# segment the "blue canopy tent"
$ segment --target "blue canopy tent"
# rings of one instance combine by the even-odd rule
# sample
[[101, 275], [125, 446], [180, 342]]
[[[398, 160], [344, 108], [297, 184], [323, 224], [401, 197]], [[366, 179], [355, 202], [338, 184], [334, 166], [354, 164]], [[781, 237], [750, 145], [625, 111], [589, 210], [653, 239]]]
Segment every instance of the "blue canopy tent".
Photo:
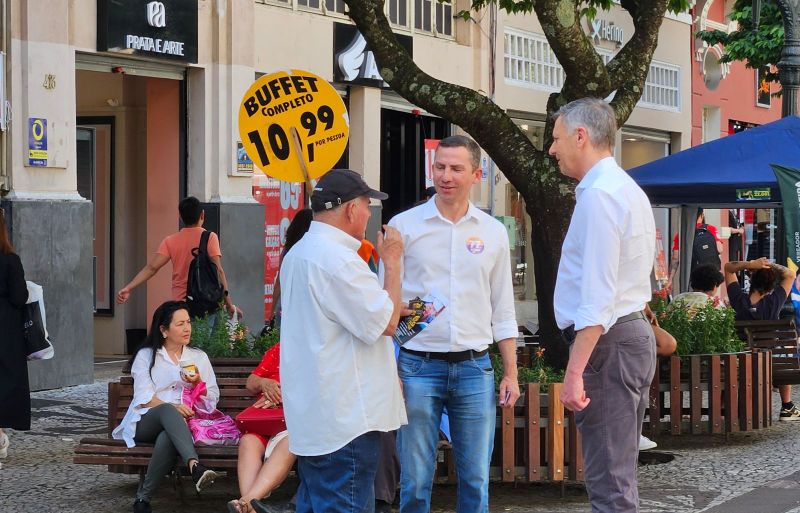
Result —
[[[776, 177], [769, 164], [778, 164], [800, 168], [800, 116], [791, 116], [768, 124], [705, 143], [629, 170], [630, 175], [642, 188], [650, 200], [653, 207], [681, 207], [680, 240], [692, 240], [694, 235], [696, 212], [698, 206], [717, 208], [777, 208], [781, 206], [781, 196]], [[682, 244], [681, 249], [681, 261], [688, 262], [691, 257], [691, 244]], [[682, 290], [688, 282], [689, 266], [683, 265], [681, 270], [680, 281]]]
[[[743, 208], [747, 205], [763, 208], [779, 206], [781, 199], [775, 175], [770, 167], [772, 163], [800, 168], [800, 116], [791, 116], [780, 120], [706, 143], [691, 148], [629, 170], [630, 174], [646, 193], [653, 206], [701, 205], [722, 208]], [[744, 201], [736, 191], [763, 189], [770, 189], [769, 197], [755, 198]]]

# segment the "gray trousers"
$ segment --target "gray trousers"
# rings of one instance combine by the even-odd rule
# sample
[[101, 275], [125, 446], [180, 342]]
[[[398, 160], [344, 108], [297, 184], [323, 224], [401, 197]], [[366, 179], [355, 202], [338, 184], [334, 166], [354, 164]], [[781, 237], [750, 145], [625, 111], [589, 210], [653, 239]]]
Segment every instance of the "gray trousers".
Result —
[[379, 432], [380, 440], [378, 466], [375, 481], [375, 498], [390, 504], [394, 502], [399, 482], [400, 468], [396, 442], [396, 431]]
[[589, 405], [575, 416], [577, 426], [582, 436], [585, 480], [593, 513], [637, 513], [639, 509], [637, 482], [638, 444], [645, 410], [648, 403], [649, 386], [655, 370], [655, 338], [650, 324], [642, 318], [616, 324], [599, 339], [583, 374], [585, 392], [590, 401]]
[[153, 454], [149, 463], [144, 480], [140, 484], [135, 498], [150, 501], [151, 497], [163, 478], [174, 468], [177, 455], [187, 464], [192, 459], [198, 459], [191, 433], [185, 420], [174, 406], [170, 404], [162, 404], [152, 408], [141, 417], [136, 427], [135, 442], [154, 443]]

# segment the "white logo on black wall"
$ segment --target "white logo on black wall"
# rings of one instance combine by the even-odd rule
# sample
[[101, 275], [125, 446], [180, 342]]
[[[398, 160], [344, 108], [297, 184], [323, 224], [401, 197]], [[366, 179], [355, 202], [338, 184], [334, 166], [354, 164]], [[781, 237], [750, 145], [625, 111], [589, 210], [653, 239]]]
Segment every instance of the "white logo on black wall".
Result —
[[[170, 55], [180, 57], [185, 57], [185, 43], [181, 41], [168, 40], [144, 35], [128, 34], [125, 37], [125, 47], [129, 49], [166, 55]], [[153, 1], [146, 4], [147, 16], [147, 21], [150, 26], [158, 28], [162, 28], [166, 26], [166, 9], [162, 2]]]
[[147, 4], [147, 21], [150, 26], [158, 28], [163, 28], [166, 24], [166, 10], [163, 2], [153, 1]]
[[357, 79], [367, 79], [384, 81], [378, 69], [373, 52], [366, 49], [367, 43], [360, 31], [345, 49], [337, 55], [337, 63], [346, 81], [353, 81]]

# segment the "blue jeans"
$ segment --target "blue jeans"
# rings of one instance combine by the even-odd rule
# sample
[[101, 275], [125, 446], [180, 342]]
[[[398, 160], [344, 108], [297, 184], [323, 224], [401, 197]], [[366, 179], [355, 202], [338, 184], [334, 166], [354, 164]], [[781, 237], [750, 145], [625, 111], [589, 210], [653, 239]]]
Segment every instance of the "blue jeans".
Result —
[[428, 359], [401, 351], [398, 358], [398, 371], [404, 387], [408, 424], [401, 427], [398, 433], [398, 449], [401, 465], [400, 494], [400, 513], [428, 513], [430, 509], [430, 498], [435, 468], [439, 426], [443, 408], [447, 406], [458, 480], [456, 509], [458, 513], [488, 513], [489, 467], [493, 446], [496, 412], [494, 377], [490, 357], [487, 355], [457, 363], [449, 363], [444, 360]]
[[374, 483], [377, 467], [379, 448], [379, 432], [369, 432], [358, 437], [340, 449], [330, 454], [318, 456], [299, 456], [297, 462], [301, 481], [297, 494], [296, 513], [374, 513], [375, 503]]

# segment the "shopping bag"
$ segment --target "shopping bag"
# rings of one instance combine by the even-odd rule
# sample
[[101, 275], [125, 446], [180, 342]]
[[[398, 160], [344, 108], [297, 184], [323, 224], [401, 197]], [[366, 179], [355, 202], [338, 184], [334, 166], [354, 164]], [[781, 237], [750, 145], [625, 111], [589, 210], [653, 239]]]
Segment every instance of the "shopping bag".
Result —
[[42, 360], [54, 358], [54, 351], [46, 327], [46, 321], [42, 287], [36, 283], [28, 281], [26, 282], [28, 290], [28, 302], [25, 306], [23, 313], [23, 330], [26, 346], [27, 360]]
[[184, 388], [182, 395], [182, 403], [193, 409], [195, 415], [188, 420], [188, 426], [191, 432], [194, 443], [198, 445], [212, 446], [217, 445], [238, 445], [241, 434], [234, 421], [231, 417], [216, 409], [208, 412], [198, 408], [198, 399], [206, 388], [205, 383], [201, 381], [192, 388]]

